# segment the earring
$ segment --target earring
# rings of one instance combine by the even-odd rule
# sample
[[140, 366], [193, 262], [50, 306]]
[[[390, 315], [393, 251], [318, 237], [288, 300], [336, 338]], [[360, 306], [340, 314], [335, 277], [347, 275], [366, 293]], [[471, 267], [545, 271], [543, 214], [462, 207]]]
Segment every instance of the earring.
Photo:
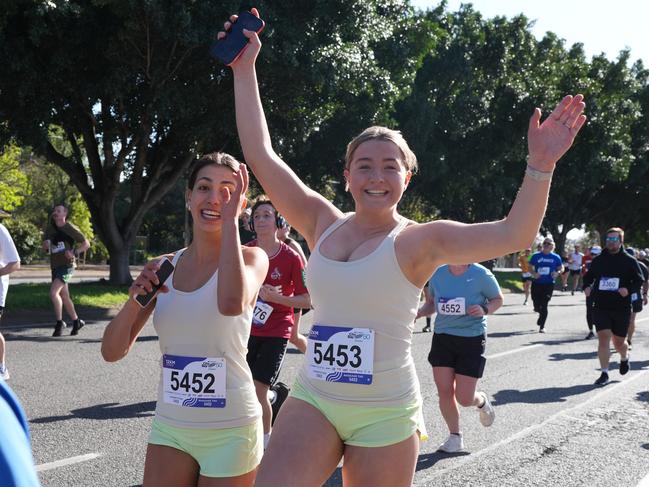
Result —
[[191, 211], [191, 207], [188, 201], [186, 204], [186, 209], [189, 211]]

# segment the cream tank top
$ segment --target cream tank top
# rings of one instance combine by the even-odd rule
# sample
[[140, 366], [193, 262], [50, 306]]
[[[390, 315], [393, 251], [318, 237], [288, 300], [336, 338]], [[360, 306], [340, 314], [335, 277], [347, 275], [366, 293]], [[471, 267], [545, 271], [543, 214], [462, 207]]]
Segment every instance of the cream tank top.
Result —
[[326, 399], [347, 404], [378, 406], [397, 406], [421, 401], [419, 382], [411, 352], [411, 339], [421, 291], [405, 277], [398, 263], [395, 250], [395, 237], [408, 225], [408, 220], [402, 219], [371, 254], [355, 261], [343, 262], [331, 260], [321, 255], [320, 246], [324, 240], [352, 217], [353, 213], [335, 222], [325, 231], [317, 242], [308, 263], [306, 281], [314, 309], [313, 324], [337, 327], [352, 327], [371, 328], [375, 332], [374, 355], [374, 370], [372, 384], [364, 385], [318, 380], [308, 376], [308, 364], [306, 359], [298, 379], [301, 385], [310, 392]]
[[[217, 300], [218, 269], [203, 286], [193, 292], [183, 292], [173, 287], [173, 272], [166, 283], [170, 292], [158, 294], [153, 320], [154, 327], [159, 337], [159, 344], [162, 354], [189, 357], [225, 358], [226, 374], [225, 382], [226, 396], [225, 407], [191, 407], [178, 405], [164, 401], [162, 360], [155, 419], [172, 426], [187, 428], [230, 428], [254, 423], [261, 415], [261, 407], [257, 399], [250, 369], [246, 361], [247, 345], [252, 319], [253, 306], [249, 305], [240, 316], [224, 316], [219, 312]], [[177, 253], [172, 262], [176, 265], [185, 248]]]

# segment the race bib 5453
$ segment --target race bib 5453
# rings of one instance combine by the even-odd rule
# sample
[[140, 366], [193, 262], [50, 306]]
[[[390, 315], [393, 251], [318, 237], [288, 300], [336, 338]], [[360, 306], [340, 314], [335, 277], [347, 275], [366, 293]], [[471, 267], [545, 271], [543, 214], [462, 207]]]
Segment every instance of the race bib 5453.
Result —
[[315, 324], [312, 328], [309, 335], [307, 351], [308, 376], [315, 379], [333, 382], [353, 383], [366, 385], [372, 383], [373, 370], [374, 330], [367, 328], [334, 327]]

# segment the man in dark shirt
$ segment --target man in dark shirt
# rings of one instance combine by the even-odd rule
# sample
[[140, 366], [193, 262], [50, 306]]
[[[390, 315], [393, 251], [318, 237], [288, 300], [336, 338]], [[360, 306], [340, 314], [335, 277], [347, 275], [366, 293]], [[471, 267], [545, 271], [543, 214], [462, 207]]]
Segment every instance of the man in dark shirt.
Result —
[[592, 314], [598, 337], [598, 355], [601, 367], [601, 375], [594, 384], [599, 385], [606, 385], [609, 380], [608, 372], [610, 356], [610, 345], [611, 341], [620, 355], [620, 361], [619, 370], [622, 375], [626, 374], [630, 368], [628, 352], [628, 346], [626, 339], [631, 311], [631, 291], [642, 283], [643, 277], [637, 261], [623, 250], [624, 232], [621, 228], [613, 227], [606, 232], [606, 247], [599, 256], [593, 259], [590, 268], [584, 277], [584, 291], [587, 296], [593, 296], [593, 307]]
[[64, 307], [73, 321], [72, 335], [77, 335], [85, 323], [78, 318], [69, 292], [68, 283], [72, 276], [75, 265], [75, 258], [78, 254], [87, 250], [90, 246], [89, 242], [77, 227], [66, 221], [68, 210], [62, 203], [53, 207], [51, 223], [45, 234], [45, 240], [43, 244], [43, 249], [50, 254], [52, 277], [50, 296], [54, 307], [56, 322], [53, 337], [61, 336], [63, 328], [67, 326], [62, 317]]

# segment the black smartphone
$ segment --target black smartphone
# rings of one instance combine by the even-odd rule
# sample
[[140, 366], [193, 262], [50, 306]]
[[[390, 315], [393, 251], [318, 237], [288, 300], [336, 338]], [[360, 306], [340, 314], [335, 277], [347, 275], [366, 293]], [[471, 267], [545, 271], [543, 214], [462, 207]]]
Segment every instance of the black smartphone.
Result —
[[246, 47], [249, 41], [247, 37], [243, 34], [243, 29], [254, 31], [259, 34], [263, 29], [265, 25], [264, 21], [260, 19], [248, 11], [244, 11], [239, 14], [236, 22], [232, 25], [225, 38], [219, 40], [214, 43], [210, 50], [211, 57], [212, 56], [226, 65], [231, 65], [240, 55]]
[[154, 297], [157, 292], [168, 278], [174, 270], [174, 266], [171, 261], [165, 258], [156, 272], [156, 276], [158, 277], [159, 283], [158, 285], [154, 285], [151, 292], [150, 292], [145, 295], [137, 295], [135, 299], [139, 305], [143, 308], [147, 306]]

